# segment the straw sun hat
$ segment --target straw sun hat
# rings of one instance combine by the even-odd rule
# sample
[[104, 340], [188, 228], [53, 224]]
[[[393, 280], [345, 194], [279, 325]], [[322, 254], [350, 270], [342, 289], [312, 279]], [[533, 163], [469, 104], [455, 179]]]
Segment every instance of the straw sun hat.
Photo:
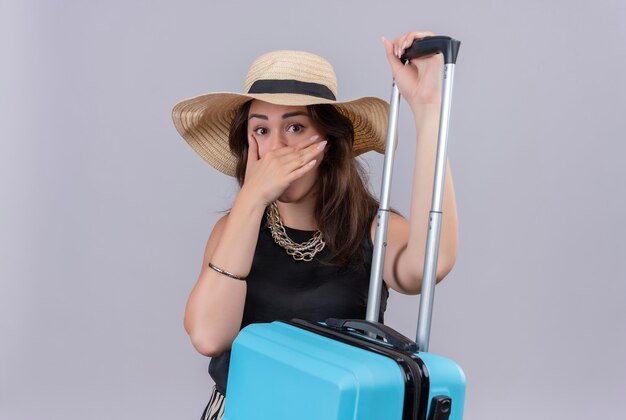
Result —
[[329, 62], [318, 56], [310, 53], [297, 51], [276, 51], [265, 54], [254, 61], [249, 70], [245, 81], [243, 94], [223, 92], [206, 94], [181, 101], [173, 108], [173, 121], [178, 132], [202, 158], [219, 171], [231, 176], [235, 176], [236, 157], [229, 148], [229, 133], [231, 122], [240, 106], [251, 99], [257, 99], [274, 104], [300, 106], [319, 104], [332, 104], [353, 123], [355, 136], [353, 148], [354, 156], [372, 150], [384, 153], [387, 123], [388, 103], [378, 98], [365, 97], [350, 101], [336, 102], [337, 83], [334, 71]]

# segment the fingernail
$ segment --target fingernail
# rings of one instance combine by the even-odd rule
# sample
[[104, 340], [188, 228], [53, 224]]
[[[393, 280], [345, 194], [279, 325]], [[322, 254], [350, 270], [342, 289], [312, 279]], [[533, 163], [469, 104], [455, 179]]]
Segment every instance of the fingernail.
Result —
[[316, 135], [312, 136], [310, 140], [314, 140], [313, 141], [318, 139], [319, 137], [319, 135]]
[[321, 150], [326, 146], [327, 142], [328, 141], [323, 141], [319, 143], [318, 142], [317, 149], [320, 150]]
[[310, 167], [311, 166], [316, 165], [314, 164], [318, 161], [315, 159], [309, 162]]

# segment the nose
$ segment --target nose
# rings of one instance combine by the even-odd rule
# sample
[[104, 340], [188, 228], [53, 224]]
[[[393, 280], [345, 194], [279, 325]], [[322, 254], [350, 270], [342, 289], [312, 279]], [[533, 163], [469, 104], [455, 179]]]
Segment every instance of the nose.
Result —
[[286, 139], [283, 133], [277, 130], [275, 130], [270, 136], [270, 150], [274, 150], [279, 148], [284, 147], [287, 145]]

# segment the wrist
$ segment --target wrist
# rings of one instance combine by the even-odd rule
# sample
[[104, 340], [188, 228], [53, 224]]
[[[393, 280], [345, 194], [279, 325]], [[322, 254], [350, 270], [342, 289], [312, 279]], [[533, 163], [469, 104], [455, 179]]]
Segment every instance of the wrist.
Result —
[[412, 105], [411, 108], [415, 121], [418, 127], [424, 124], [435, 121], [438, 123], [440, 117], [441, 109], [441, 105], [440, 101], [435, 103], [423, 104]]
[[231, 213], [235, 210], [249, 217], [261, 216], [265, 211], [267, 204], [258, 195], [254, 189], [248, 187], [244, 184], [236, 198], [232, 208]]

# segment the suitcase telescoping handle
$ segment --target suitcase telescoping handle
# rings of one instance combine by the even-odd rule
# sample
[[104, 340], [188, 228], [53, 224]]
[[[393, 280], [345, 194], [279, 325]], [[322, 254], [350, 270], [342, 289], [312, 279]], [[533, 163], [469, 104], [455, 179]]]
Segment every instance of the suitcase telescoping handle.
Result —
[[[456, 60], [461, 42], [445, 36], [434, 36], [416, 40], [400, 59], [406, 63], [411, 59], [442, 52], [444, 59], [443, 85], [440, 124], [436, 158], [434, 183], [431, 210], [429, 214], [429, 226], [428, 230], [416, 341], [420, 351], [428, 351], [434, 294], [442, 215], [443, 192], [447, 150], [447, 140], [451, 103], [452, 85]], [[390, 101], [389, 118], [381, 189], [380, 206], [378, 211], [370, 281], [366, 320], [374, 322], [379, 320], [383, 262], [386, 244], [389, 213], [389, 198], [391, 183], [393, 162], [395, 155], [395, 144], [400, 97], [399, 91], [394, 81]]]

